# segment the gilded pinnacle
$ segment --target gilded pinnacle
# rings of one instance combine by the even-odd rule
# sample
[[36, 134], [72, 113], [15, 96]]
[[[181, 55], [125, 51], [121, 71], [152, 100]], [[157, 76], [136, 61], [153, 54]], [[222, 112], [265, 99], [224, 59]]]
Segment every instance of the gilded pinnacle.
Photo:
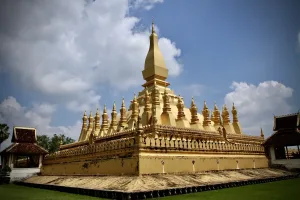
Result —
[[113, 107], [113, 111], [116, 111], [116, 105], [114, 100]]
[[155, 33], [154, 20], [152, 20], [152, 33]]

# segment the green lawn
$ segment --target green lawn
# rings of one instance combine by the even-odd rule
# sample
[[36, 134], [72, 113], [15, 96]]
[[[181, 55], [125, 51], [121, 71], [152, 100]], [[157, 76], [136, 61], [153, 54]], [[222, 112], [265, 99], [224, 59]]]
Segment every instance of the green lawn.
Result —
[[291, 200], [300, 199], [300, 178], [296, 178], [298, 179], [294, 179], [272, 182], [245, 186], [232, 188], [204, 192], [187, 194], [179, 196], [171, 196], [159, 199], [163, 200], [171, 200], [188, 199], [193, 200], [191, 199], [220, 200]]
[[[244, 186], [240, 187], [218, 190], [206, 192], [195, 193], [178, 196], [172, 196], [161, 198], [161, 200], [176, 199], [194, 199], [217, 200], [283, 200], [289, 200], [300, 199], [300, 178], [295, 179], [273, 182], [261, 184]], [[11, 185], [0, 185], [0, 199], [3, 200], [80, 200], [95, 200], [99, 198], [53, 191], [49, 190], [39, 189], [20, 186], [9, 184]]]
[[0, 199], [3, 200], [94, 200], [98, 200], [101, 198], [92, 197], [81, 195], [67, 193], [54, 191], [50, 190], [34, 188], [10, 184], [8, 185], [0, 185]]

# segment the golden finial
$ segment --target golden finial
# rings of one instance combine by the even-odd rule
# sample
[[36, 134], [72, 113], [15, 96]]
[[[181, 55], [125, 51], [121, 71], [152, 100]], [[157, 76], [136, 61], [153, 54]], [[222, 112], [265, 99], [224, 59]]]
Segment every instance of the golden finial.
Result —
[[204, 109], [208, 109], [207, 104], [206, 106], [206, 101], [204, 101]]
[[86, 121], [87, 119], [86, 111], [84, 111], [84, 114], [82, 119], [84, 120], [82, 121]]
[[154, 20], [152, 20], [152, 33], [155, 33]]
[[92, 111], [90, 111], [90, 115], [89, 118], [93, 118], [92, 113]]
[[237, 110], [236, 109], [234, 103], [233, 104], [232, 108], [233, 122], [238, 122]]
[[116, 111], [116, 105], [114, 100], [113, 107], [113, 111]]
[[60, 145], [63, 145], [63, 135], [61, 135], [60, 141]]
[[196, 105], [195, 104], [194, 97], [192, 97], [190, 110], [191, 114], [191, 124], [195, 124], [199, 121], [198, 114], [198, 109]]
[[264, 133], [261, 127], [261, 137], [265, 138], [264, 137]]
[[195, 107], [195, 103], [193, 95], [192, 97], [191, 104], [191, 108]]
[[216, 102], [214, 102], [214, 110], [217, 111], [218, 111], [218, 108]]
[[103, 113], [104, 113], [108, 112], [106, 110], [106, 104], [104, 104], [104, 108]]

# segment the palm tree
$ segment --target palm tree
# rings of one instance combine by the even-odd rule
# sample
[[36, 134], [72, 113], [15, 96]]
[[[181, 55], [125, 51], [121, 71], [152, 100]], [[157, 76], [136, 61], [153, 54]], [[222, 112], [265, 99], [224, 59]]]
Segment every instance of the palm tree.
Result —
[[2, 142], [6, 140], [9, 136], [9, 128], [7, 124], [0, 124], [0, 148], [1, 150], [1, 146]]

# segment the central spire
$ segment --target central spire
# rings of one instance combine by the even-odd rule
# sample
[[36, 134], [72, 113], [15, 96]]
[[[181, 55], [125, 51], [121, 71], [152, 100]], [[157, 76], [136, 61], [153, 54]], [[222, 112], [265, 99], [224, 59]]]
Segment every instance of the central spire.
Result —
[[165, 86], [170, 84], [165, 81], [167, 79], [168, 75], [168, 70], [166, 67], [164, 59], [158, 45], [158, 37], [155, 31], [154, 22], [152, 22], [152, 28], [150, 38], [149, 36], [150, 41], [150, 45], [148, 53], [146, 57], [144, 68], [143, 73], [142, 71], [143, 77], [146, 82], [143, 86], [146, 87], [152, 86], [155, 82], [158, 85]]

